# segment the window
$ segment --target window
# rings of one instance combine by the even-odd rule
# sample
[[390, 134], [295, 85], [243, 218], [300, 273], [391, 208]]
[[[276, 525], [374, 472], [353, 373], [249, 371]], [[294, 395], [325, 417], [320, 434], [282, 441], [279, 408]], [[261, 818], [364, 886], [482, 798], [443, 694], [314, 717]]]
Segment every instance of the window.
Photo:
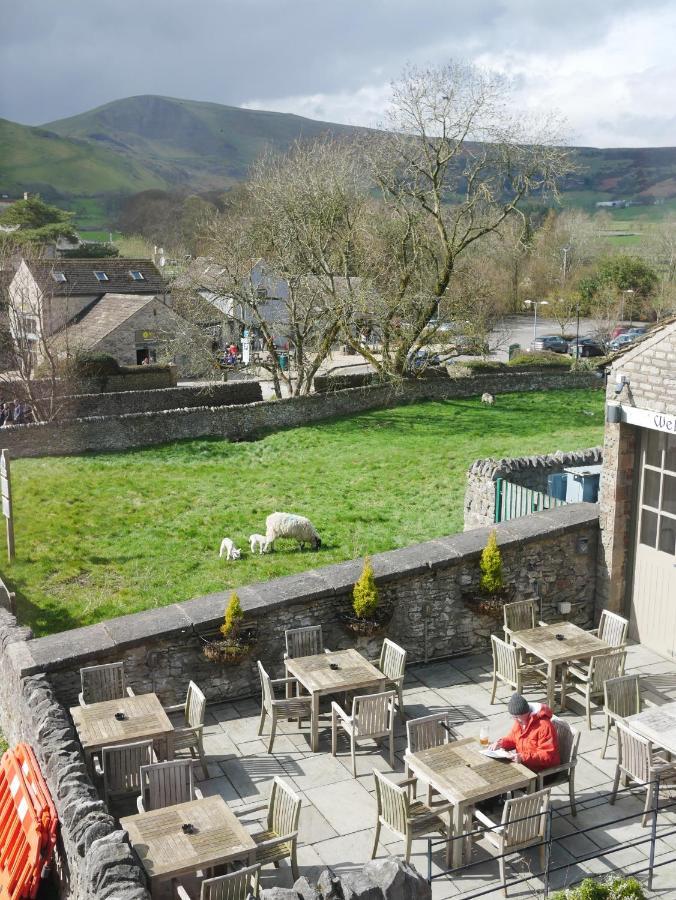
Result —
[[63, 283], [67, 281], [65, 273], [60, 271], [51, 271], [51, 275], [54, 281], [58, 283]]
[[131, 270], [129, 273], [133, 281], [141, 281], [145, 280], [142, 272], [138, 270]]
[[96, 278], [99, 282], [105, 282], [109, 280], [108, 276], [107, 275], [104, 271], [94, 271], [94, 274]]
[[36, 317], [24, 315], [23, 318], [23, 326], [24, 332], [29, 334], [32, 333], [34, 334], [37, 333], [38, 327], [38, 321]]
[[641, 517], [639, 535], [640, 543], [657, 549], [672, 556], [676, 548], [676, 436], [650, 430], [647, 436], [644, 447], [641, 499]]

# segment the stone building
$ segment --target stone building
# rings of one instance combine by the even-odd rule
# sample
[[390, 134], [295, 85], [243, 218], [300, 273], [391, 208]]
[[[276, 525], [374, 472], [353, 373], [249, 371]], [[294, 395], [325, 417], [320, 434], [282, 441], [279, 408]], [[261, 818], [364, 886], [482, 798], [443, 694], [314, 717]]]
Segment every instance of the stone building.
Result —
[[665, 655], [676, 656], [676, 318], [652, 330], [645, 339], [616, 358], [610, 367], [607, 386], [606, 421], [600, 496], [600, 546], [597, 588], [597, 608], [606, 607], [629, 616], [632, 637]]

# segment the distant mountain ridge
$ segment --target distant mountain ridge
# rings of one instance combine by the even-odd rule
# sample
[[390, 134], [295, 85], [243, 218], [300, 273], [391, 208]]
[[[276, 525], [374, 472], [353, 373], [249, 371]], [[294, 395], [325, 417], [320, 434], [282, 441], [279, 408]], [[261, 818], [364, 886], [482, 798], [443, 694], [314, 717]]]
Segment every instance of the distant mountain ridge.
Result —
[[[245, 178], [250, 164], [269, 146], [283, 151], [299, 138], [313, 138], [328, 132], [346, 137], [363, 129], [304, 118], [296, 115], [251, 110], [205, 102], [150, 95], [143, 95], [114, 101], [78, 115], [50, 122], [37, 129], [0, 119], [0, 194], [19, 195], [24, 191], [39, 191], [46, 199], [72, 201], [96, 197], [103, 210], [111, 209], [119, 198], [149, 189], [182, 190], [196, 193], [223, 190]], [[571, 204], [592, 207], [597, 200], [676, 197], [676, 148], [607, 149], [577, 148], [576, 153], [582, 170], [563, 183]]]

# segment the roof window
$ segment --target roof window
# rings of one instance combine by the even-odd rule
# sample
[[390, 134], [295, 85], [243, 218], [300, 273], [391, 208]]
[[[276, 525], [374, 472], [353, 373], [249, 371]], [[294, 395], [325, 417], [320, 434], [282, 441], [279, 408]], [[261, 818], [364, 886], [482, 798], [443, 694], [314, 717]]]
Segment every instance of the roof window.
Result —
[[142, 272], [138, 270], [130, 270], [129, 273], [133, 281], [141, 281], [145, 280]]
[[109, 280], [108, 275], [103, 271], [94, 271], [94, 274], [96, 278], [99, 282], [104, 282]]
[[54, 281], [60, 283], [66, 282], [67, 280], [65, 273], [61, 271], [51, 271], [51, 275]]

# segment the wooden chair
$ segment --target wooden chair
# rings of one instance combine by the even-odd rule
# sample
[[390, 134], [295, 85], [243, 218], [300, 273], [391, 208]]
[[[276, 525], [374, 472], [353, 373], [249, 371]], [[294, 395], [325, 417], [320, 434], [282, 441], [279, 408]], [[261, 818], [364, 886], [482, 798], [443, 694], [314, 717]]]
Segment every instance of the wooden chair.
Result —
[[271, 730], [268, 745], [268, 753], [272, 752], [276, 730], [277, 720], [280, 716], [287, 719], [297, 718], [300, 727], [301, 718], [311, 716], [311, 696], [291, 696], [284, 699], [276, 699], [275, 694], [275, 685], [284, 686], [288, 689], [293, 688], [290, 693], [297, 693], [298, 681], [294, 678], [271, 679], [259, 660], [258, 667], [262, 692], [260, 721], [258, 731], [258, 736], [262, 734], [267, 714], [271, 718]]
[[[421, 801], [410, 802], [407, 789], [417, 779], [409, 778], [396, 784], [374, 769], [373, 774], [375, 779], [377, 806], [377, 815], [371, 859], [376, 858], [382, 825], [386, 827], [405, 842], [405, 861], [409, 863], [413, 839], [423, 837], [434, 832], [439, 832], [450, 837], [450, 819], [451, 803], [444, 801], [433, 804], [426, 804]], [[447, 866], [451, 861], [451, 844], [450, 839], [447, 846]], [[448, 826], [441, 817], [445, 813], [449, 814]]]
[[140, 766], [140, 795], [137, 800], [138, 812], [145, 812], [174, 805], [196, 799], [202, 799], [202, 792], [194, 786], [193, 769], [192, 760], [182, 759]]
[[545, 845], [546, 825], [550, 801], [550, 790], [546, 789], [505, 801], [501, 822], [497, 824], [478, 808], [473, 811], [474, 817], [488, 829], [484, 835], [487, 841], [499, 851], [499, 866], [504, 895], [507, 896], [505, 861], [504, 855], [530, 847], [539, 843], [539, 850], [541, 869], [545, 867]]
[[260, 832], [251, 835], [256, 844], [255, 859], [258, 864], [274, 863], [276, 867], [280, 860], [289, 858], [294, 881], [298, 879], [297, 853], [298, 825], [301, 807], [301, 800], [281, 778], [275, 776], [269, 801], [242, 807], [233, 811], [238, 818], [245, 818], [251, 814], [267, 808], [266, 828]]
[[105, 803], [109, 804], [111, 800], [139, 794], [141, 790], [140, 768], [153, 762], [154, 758], [152, 740], [138, 742], [102, 748], [100, 762], [98, 757], [93, 758], [95, 771], [98, 776], [102, 777]]
[[542, 665], [530, 664], [525, 664], [521, 662], [520, 650], [514, 645], [502, 640], [495, 635], [491, 635], [493, 654], [493, 672], [491, 704], [495, 703], [498, 681], [502, 681], [519, 693], [523, 693], [523, 685], [527, 682], [546, 682], [546, 670]]
[[81, 686], [81, 691], [78, 696], [79, 704], [84, 707], [90, 704], [109, 700], [120, 699], [126, 696], [134, 697], [134, 692], [129, 688], [125, 686], [124, 662], [112, 663], [80, 668]]
[[538, 790], [544, 789], [544, 779], [547, 778], [548, 787], [555, 783], [568, 783], [571, 812], [573, 816], [577, 815], [575, 796], [575, 775], [580, 737], [580, 732], [571, 726], [563, 719], [553, 715], [551, 722], [556, 729], [560, 759], [560, 764], [537, 772], [537, 786]]
[[539, 602], [535, 599], [526, 599], [505, 604], [503, 608], [504, 623], [503, 628], [506, 642], [511, 643], [511, 636], [513, 632], [528, 630], [536, 627], [538, 623], [537, 618]]
[[[199, 900], [246, 900], [251, 897], [257, 898], [259, 893], [259, 876], [260, 864], [240, 869], [228, 874], [203, 880], [200, 885]], [[181, 883], [178, 879], [173, 879], [174, 897], [178, 900], [196, 900]]]
[[605, 682], [609, 679], [615, 678], [623, 674], [626, 655], [625, 649], [590, 657], [589, 668], [585, 670], [575, 665], [567, 665], [563, 667], [561, 693], [561, 704], [564, 708], [568, 681], [571, 676], [577, 683], [576, 687], [584, 694], [588, 730], [592, 729], [591, 714], [591, 698], [603, 695]]
[[624, 722], [617, 720], [616, 725], [618, 748], [618, 757], [612, 794], [609, 803], [613, 806], [621, 780], [624, 787], [629, 780], [646, 787], [646, 799], [642, 821], [643, 828], [647, 825], [647, 817], [653, 803], [655, 781], [658, 775], [672, 778], [676, 776], [676, 765], [654, 751], [652, 743], [629, 729]]
[[352, 702], [352, 714], [348, 715], [337, 702], [332, 701], [332, 755], [336, 756], [338, 727], [342, 728], [350, 737], [353, 776], [356, 778], [355, 744], [357, 740], [389, 737], [389, 766], [394, 769], [394, 700], [397, 691], [389, 691], [374, 694], [355, 696]]
[[[450, 723], [450, 710], [406, 721], [407, 739], [407, 753], [413, 753], [448, 743], [451, 737], [455, 738]], [[411, 779], [411, 770], [407, 764], [406, 769], [406, 779]], [[413, 794], [415, 798], [416, 785], [412, 785]], [[428, 787], [428, 799], [430, 799], [429, 786]]]
[[189, 750], [192, 758], [199, 756], [205, 780], [209, 778], [203, 746], [203, 731], [206, 706], [206, 700], [204, 692], [192, 681], [189, 682], [185, 703], [164, 708], [168, 714], [183, 712], [183, 726], [175, 727], [173, 733], [173, 745], [176, 752], [185, 749]]
[[618, 615], [607, 610], [602, 610], [598, 628], [590, 631], [612, 647], [622, 648], [626, 645], [628, 626], [628, 620]]
[[285, 638], [286, 650], [283, 658], [295, 658], [320, 654], [329, 651], [324, 649], [322, 630], [322, 625], [317, 625], [285, 630]]
[[601, 751], [601, 758], [605, 757], [611, 729], [618, 718], [623, 719], [631, 715], [638, 714], [641, 710], [640, 681], [639, 675], [626, 675], [607, 679], [604, 684], [604, 706], [603, 710], [605, 717], [605, 738], [603, 747]]
[[403, 688], [407, 651], [386, 637], [383, 643], [379, 660], [374, 664], [386, 677], [385, 687], [391, 685], [397, 693], [399, 711], [403, 716]]

